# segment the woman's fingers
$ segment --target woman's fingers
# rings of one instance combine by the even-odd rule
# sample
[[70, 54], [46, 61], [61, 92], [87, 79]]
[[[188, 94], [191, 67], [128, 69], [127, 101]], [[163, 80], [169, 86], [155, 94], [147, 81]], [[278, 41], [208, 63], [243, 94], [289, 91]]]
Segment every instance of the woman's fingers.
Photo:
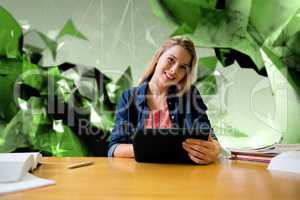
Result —
[[205, 141], [198, 139], [188, 139], [184, 141], [189, 145], [193, 145], [200, 146], [207, 148], [207, 151], [212, 153], [213, 154], [217, 154], [215, 155], [219, 154], [220, 148], [219, 143], [217, 141], [212, 139], [211, 141], [209, 140], [210, 141]]
[[209, 134], [208, 141], [213, 141], [214, 140], [211, 135], [212, 134]]
[[[219, 152], [219, 149], [218, 142], [214, 140], [210, 141], [205, 141], [198, 139], [187, 139], [187, 140], [183, 142], [183, 148], [191, 155], [195, 158], [199, 159], [206, 164], [210, 163], [217, 159], [217, 156]], [[193, 162], [195, 160], [194, 158]]]
[[207, 164], [205, 161], [198, 158], [194, 156], [189, 153], [188, 154], [188, 155], [192, 161], [193, 161], [198, 164]]
[[209, 155], [208, 155], [203, 152], [195, 150], [190, 146], [184, 143], [183, 144], [183, 148], [187, 151], [189, 155], [191, 155], [195, 158], [202, 160], [202, 164], [203, 162], [205, 163], [209, 163], [210, 161]]
[[190, 148], [198, 152], [202, 152], [201, 153], [206, 155], [211, 153], [208, 148], [204, 147], [205, 146], [191, 144], [187, 144]]
[[199, 145], [209, 149], [210, 147], [211, 149], [211, 141], [207, 141], [199, 139], [195, 139], [189, 138], [190, 139], [186, 139], [185, 142], [190, 143], [188, 144]]
[[199, 157], [204, 157], [205, 155], [205, 153], [194, 149], [189, 145], [188, 145], [184, 143], [183, 142], [183, 146], [185, 150], [186, 150], [194, 156]]

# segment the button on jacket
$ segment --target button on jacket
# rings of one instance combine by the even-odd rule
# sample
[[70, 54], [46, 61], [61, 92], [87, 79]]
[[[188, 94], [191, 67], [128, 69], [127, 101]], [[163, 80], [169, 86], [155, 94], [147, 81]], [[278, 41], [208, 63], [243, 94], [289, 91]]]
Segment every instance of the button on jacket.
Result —
[[[149, 109], [146, 100], [147, 89], [149, 81], [145, 80], [142, 85], [125, 90], [122, 94], [115, 113], [115, 125], [112, 131], [111, 139], [108, 151], [108, 156], [113, 156], [113, 153], [118, 144], [132, 144], [132, 137], [135, 129], [140, 129], [144, 127], [144, 122], [148, 119]], [[172, 120], [172, 127], [177, 128], [195, 128], [201, 130], [210, 131], [213, 138], [216, 139], [216, 138], [212, 130], [210, 122], [206, 113], [207, 108], [203, 101], [197, 88], [193, 84], [188, 92], [180, 96], [176, 96], [176, 87], [174, 86], [169, 88], [167, 97], [167, 101], [171, 122]]]

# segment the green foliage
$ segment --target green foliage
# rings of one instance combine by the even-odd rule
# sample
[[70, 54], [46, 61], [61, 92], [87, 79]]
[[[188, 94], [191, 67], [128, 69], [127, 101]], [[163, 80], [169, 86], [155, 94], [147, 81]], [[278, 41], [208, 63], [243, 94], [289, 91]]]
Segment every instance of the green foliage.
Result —
[[[14, 151], [19, 148], [28, 148], [42, 152], [47, 155], [64, 156], [83, 156], [91, 154], [89, 147], [85, 140], [87, 136], [92, 133], [85, 131], [96, 130], [101, 133], [111, 131], [114, 124], [114, 111], [116, 100], [124, 89], [132, 86], [132, 78], [130, 66], [118, 81], [114, 82], [96, 68], [68, 63], [65, 63], [58, 66], [42, 66], [38, 64], [42, 58], [42, 51], [49, 49], [55, 61], [59, 39], [61, 42], [66, 34], [81, 39], [88, 40], [85, 36], [78, 31], [71, 20], [68, 21], [60, 32], [56, 40], [51, 39], [46, 35], [33, 29], [24, 34], [16, 21], [4, 8], [0, 7], [0, 21], [5, 23], [0, 23], [0, 89], [1, 93], [0, 98], [0, 152], [9, 152]], [[107, 90], [109, 83], [112, 83], [119, 89], [113, 92]], [[80, 124], [82, 120], [88, 125], [81, 130]], [[100, 138], [106, 140], [109, 136], [105, 135]], [[20, 39], [24, 37], [26, 44]]]
[[[222, 54], [220, 62], [225, 66], [228, 61], [227, 56], [230, 55], [230, 49], [236, 50], [250, 57], [254, 64], [247, 66], [252, 68], [260, 74], [265, 65], [260, 52], [263, 46], [267, 47], [273, 53], [284, 63], [285, 68], [289, 68], [290, 74], [287, 78], [294, 87], [295, 91], [299, 89], [296, 85], [300, 85], [299, 70], [300, 66], [299, 61], [299, 48], [300, 43], [299, 34], [300, 29], [299, 24], [300, 2], [296, 0], [287, 2], [278, 0], [264, 1], [257, 0], [235, 1], [224, 1], [225, 8], [220, 9], [216, 9], [214, 1], [190, 1], [181, 0], [175, 1], [171, 1], [150, 0], [154, 14], [163, 20], [176, 25], [178, 27], [172, 35], [188, 35], [198, 47], [223, 48], [221, 52]], [[226, 47], [228, 52], [224, 51]]]
[[0, 57], [13, 58], [19, 58], [21, 55], [20, 49], [22, 48], [21, 44], [22, 34], [22, 30], [18, 23], [16, 21], [11, 15], [10, 13], [6, 11], [3, 7], [0, 6], [0, 53]]
[[17, 106], [15, 102], [13, 97], [14, 93], [13, 93], [16, 81], [18, 76], [22, 71], [22, 64], [19, 60], [13, 59], [4, 59], [0, 60], [0, 83], [1, 81], [0, 88], [1, 93], [0, 98], [0, 119], [4, 121], [9, 122], [17, 112]]
[[202, 95], [211, 95], [216, 93], [217, 92], [216, 79], [214, 75], [215, 70], [217, 63], [217, 58], [213, 56], [211, 57], [200, 58], [199, 61], [197, 70], [197, 74], [196, 85]]
[[127, 68], [120, 78], [116, 81], [112, 81], [108, 84], [107, 85], [106, 90], [107, 88], [109, 99], [110, 97], [110, 101], [114, 103], [117, 103], [119, 99], [120, 98], [123, 91], [128, 88], [133, 84], [132, 81], [132, 75], [130, 66], [127, 67]]
[[[209, 48], [214, 48], [218, 60], [223, 67], [233, 64], [236, 60], [240, 67], [253, 68], [259, 75], [270, 76], [272, 90], [276, 84], [272, 79], [274, 71], [281, 73], [289, 85], [287, 88], [293, 88], [299, 100], [300, 94], [300, 17], [300, 1], [296, 0], [287, 1], [277, 0], [264, 1], [258, 0], [246, 0], [240, 1], [236, 0], [212, 1], [189, 1], [181, 0], [173, 1], [151, 0], [152, 9], [154, 14], [163, 21], [176, 26], [175, 31], [170, 35], [184, 35], [190, 37], [198, 47]], [[209, 62], [199, 61], [199, 64], [196, 84], [203, 94], [212, 94], [216, 92], [215, 88], [216, 82], [213, 73], [211, 73], [212, 66]], [[296, 123], [294, 123], [291, 132], [283, 133], [284, 137], [284, 142], [300, 142], [299, 135], [296, 129]], [[299, 120], [299, 116], [296, 109], [294, 118]], [[294, 106], [299, 105], [298, 101]], [[288, 120], [295, 121], [293, 118]], [[279, 99], [278, 95], [274, 95]]]
[[68, 20], [68, 21], [64, 26], [60, 32], [57, 38], [57, 39], [61, 38], [66, 35], [68, 35], [78, 38], [85, 40], [88, 40], [82, 33], [77, 30], [72, 20]]

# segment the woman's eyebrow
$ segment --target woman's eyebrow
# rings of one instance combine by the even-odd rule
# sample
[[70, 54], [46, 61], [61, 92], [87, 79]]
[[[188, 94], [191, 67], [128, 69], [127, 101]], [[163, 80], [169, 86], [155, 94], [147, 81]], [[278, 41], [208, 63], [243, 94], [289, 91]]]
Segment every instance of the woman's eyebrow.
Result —
[[171, 54], [169, 55], [177, 60], [177, 57]]
[[[172, 54], [170, 54], [170, 56], [177, 60], [177, 57]], [[187, 64], [183, 64], [181, 65], [189, 67], [191, 65]]]

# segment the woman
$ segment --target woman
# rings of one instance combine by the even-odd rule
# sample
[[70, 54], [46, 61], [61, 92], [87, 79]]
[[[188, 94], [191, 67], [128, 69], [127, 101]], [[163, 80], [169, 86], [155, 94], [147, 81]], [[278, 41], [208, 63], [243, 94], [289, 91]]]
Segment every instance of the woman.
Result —
[[[134, 157], [132, 138], [134, 128], [165, 128], [178, 127], [185, 128], [212, 129], [208, 118], [206, 114], [206, 107], [196, 87], [192, 85], [197, 57], [194, 45], [189, 39], [178, 37], [174, 37], [165, 41], [155, 54], [145, 72], [138, 87], [134, 87], [127, 90], [121, 96], [116, 113], [115, 124], [112, 133], [111, 141], [109, 147], [108, 156], [121, 157]], [[220, 151], [220, 147], [212, 130], [208, 141], [189, 138], [182, 143], [182, 147], [186, 150], [191, 160], [198, 164], [208, 164], [216, 160]]]

